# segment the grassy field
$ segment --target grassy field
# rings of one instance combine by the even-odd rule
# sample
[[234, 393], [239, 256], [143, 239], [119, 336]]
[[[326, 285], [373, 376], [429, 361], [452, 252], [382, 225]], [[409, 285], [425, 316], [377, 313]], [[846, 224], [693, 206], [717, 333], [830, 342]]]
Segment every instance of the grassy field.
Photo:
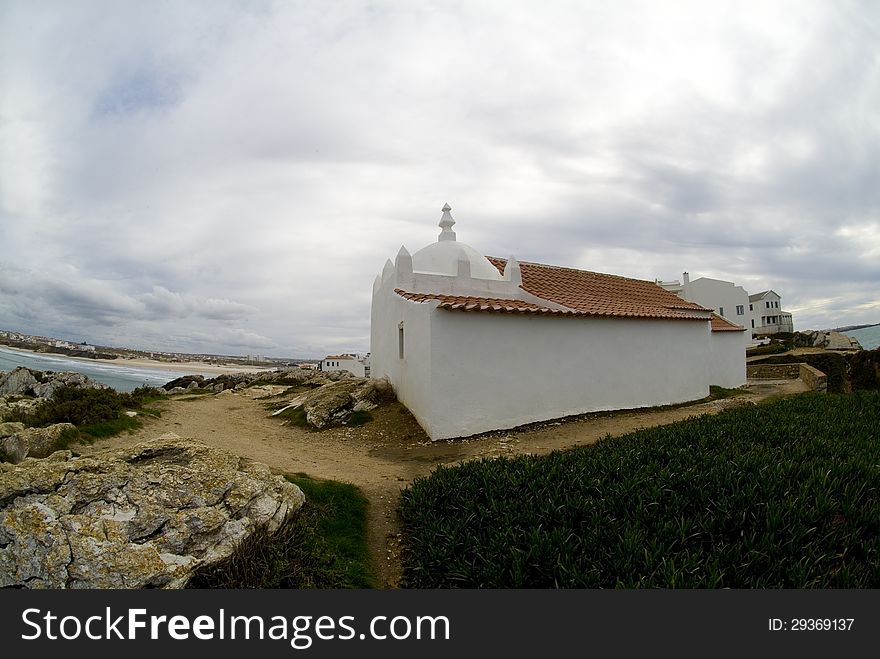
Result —
[[773, 588], [880, 587], [880, 392], [860, 392], [850, 395], [808, 395], [704, 417], [601, 441], [596, 445], [547, 455], [485, 460], [437, 470], [429, 477], [418, 479], [401, 495], [400, 510], [404, 525], [404, 585], [419, 588], [451, 587], [512, 588], [547, 587]]

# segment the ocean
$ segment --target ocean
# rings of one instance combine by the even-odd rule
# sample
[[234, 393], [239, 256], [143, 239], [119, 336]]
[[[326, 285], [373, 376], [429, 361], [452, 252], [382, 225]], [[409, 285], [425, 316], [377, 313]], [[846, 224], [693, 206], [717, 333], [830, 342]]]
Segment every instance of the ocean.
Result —
[[100, 362], [93, 362], [72, 359], [56, 354], [40, 354], [8, 349], [0, 345], [0, 371], [10, 371], [17, 367], [22, 366], [41, 371], [72, 371], [84, 374], [96, 381], [107, 385], [120, 392], [129, 392], [140, 386], [160, 386], [183, 375], [181, 372], [126, 366], [123, 359], [119, 360], [119, 365]]
[[880, 325], [876, 326], [853, 330], [847, 330], [844, 334], [859, 341], [859, 342], [865, 350], [871, 350], [880, 347]]

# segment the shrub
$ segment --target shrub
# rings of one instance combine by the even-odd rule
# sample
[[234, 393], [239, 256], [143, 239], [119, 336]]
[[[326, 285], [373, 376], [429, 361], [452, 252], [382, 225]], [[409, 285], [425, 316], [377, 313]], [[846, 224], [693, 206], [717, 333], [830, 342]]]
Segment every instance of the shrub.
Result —
[[747, 357], [783, 353], [788, 351], [788, 348], [784, 345], [780, 343], [772, 343], [770, 344], [747, 349], [746, 353]]
[[111, 389], [68, 387], [57, 389], [52, 398], [30, 412], [12, 414], [10, 420], [19, 421], [28, 426], [39, 427], [66, 422], [79, 426], [99, 423], [116, 419], [125, 408], [128, 399], [126, 395], [121, 394]]
[[850, 382], [853, 390], [876, 390], [880, 389], [880, 348], [868, 351], [860, 351], [852, 355], [847, 358], [847, 367]]
[[437, 469], [430, 477], [417, 479], [401, 494], [400, 511], [404, 526], [404, 584], [411, 587], [646, 587], [775, 588], [880, 587], [880, 448], [875, 431], [880, 424], [880, 393], [861, 392], [849, 396], [809, 394], [638, 432], [591, 446], [546, 455], [476, 461]]

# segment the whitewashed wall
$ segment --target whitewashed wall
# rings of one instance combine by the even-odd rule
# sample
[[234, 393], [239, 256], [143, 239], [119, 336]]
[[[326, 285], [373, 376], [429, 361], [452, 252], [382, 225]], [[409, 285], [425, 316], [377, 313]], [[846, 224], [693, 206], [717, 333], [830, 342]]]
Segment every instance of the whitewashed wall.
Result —
[[750, 331], [741, 332], [723, 331], [723, 332], [710, 332], [710, 357], [707, 363], [709, 384], [730, 388], [735, 388], [746, 384], [746, 371], [745, 348], [743, 342], [743, 335], [750, 336]]
[[[387, 282], [374, 293], [371, 311], [371, 378], [387, 377], [391, 382], [398, 398], [410, 411], [424, 428], [429, 427], [431, 404], [430, 376], [432, 371], [430, 342], [431, 334], [430, 317], [437, 307], [437, 302], [417, 303], [405, 300], [393, 293], [391, 282]], [[404, 322], [404, 359], [400, 360], [398, 324]]]
[[672, 404], [708, 396], [707, 367], [709, 343], [708, 322], [556, 317], [437, 311], [432, 312], [430, 412], [417, 417], [433, 440], [458, 437], [586, 412]]

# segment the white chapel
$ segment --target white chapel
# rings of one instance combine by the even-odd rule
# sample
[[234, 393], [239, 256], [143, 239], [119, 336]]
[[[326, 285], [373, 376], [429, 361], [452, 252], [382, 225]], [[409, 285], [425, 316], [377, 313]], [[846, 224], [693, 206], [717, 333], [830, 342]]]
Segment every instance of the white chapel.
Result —
[[651, 282], [569, 268], [486, 256], [458, 240], [449, 204], [443, 206], [438, 240], [410, 255], [404, 246], [374, 281], [371, 314], [372, 378], [388, 377], [397, 395], [433, 440], [460, 437], [588, 412], [673, 404], [707, 397], [710, 385], [736, 387], [746, 383], [743, 328]]

